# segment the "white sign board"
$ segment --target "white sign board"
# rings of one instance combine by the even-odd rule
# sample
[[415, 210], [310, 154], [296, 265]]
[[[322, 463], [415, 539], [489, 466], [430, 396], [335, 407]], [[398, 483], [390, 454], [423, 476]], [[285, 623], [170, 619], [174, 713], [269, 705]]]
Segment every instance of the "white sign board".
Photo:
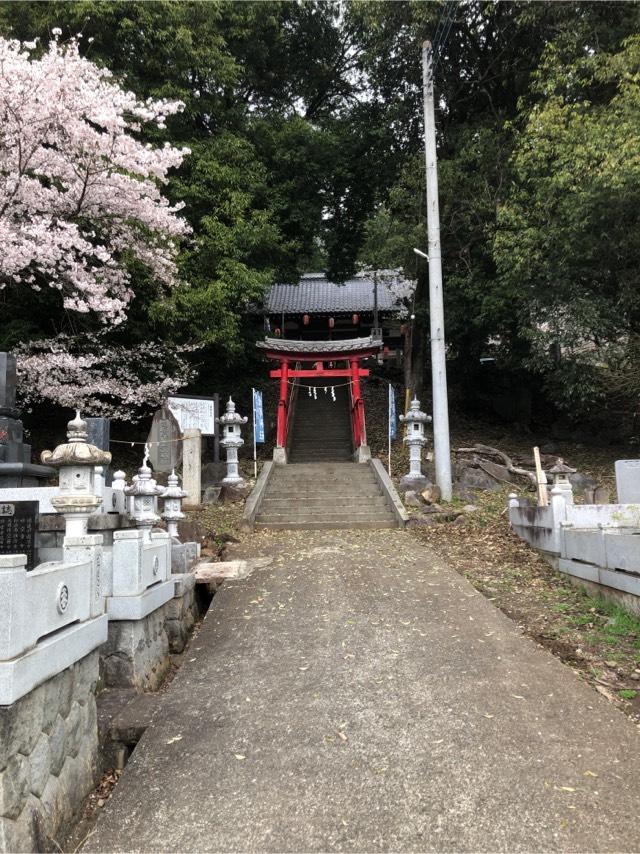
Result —
[[186, 429], [199, 429], [203, 435], [215, 435], [215, 421], [214, 400], [205, 398], [169, 397], [166, 402], [170, 410], [178, 422], [182, 433]]
[[618, 500], [618, 504], [640, 504], [640, 460], [618, 460], [615, 464], [616, 481]]

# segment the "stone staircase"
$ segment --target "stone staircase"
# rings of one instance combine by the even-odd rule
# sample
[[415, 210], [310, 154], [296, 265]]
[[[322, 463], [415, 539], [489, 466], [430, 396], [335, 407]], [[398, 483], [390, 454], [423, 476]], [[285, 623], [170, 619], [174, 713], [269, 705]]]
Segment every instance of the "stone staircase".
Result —
[[343, 462], [351, 461], [353, 453], [348, 388], [344, 383], [335, 388], [335, 402], [330, 391], [331, 383], [320, 378], [307, 383], [317, 387], [316, 397], [310, 396], [306, 387], [299, 388], [291, 432], [288, 459], [290, 463]]
[[297, 463], [274, 466], [255, 519], [255, 527], [275, 529], [368, 529], [395, 528], [399, 523], [384, 496], [371, 464], [347, 462], [320, 462], [316, 463]]

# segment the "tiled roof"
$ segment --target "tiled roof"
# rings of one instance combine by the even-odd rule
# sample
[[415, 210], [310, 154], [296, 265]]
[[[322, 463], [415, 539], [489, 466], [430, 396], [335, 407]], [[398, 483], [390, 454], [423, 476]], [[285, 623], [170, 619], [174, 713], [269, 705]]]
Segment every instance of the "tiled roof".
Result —
[[368, 337], [328, 341], [326, 340], [317, 341], [274, 338], [267, 338], [263, 341], [257, 342], [256, 348], [278, 352], [301, 353], [334, 353], [351, 352], [363, 350], [379, 349], [382, 345], [381, 341]]
[[[373, 289], [375, 284], [372, 279], [359, 275], [340, 284], [328, 281], [325, 275], [320, 273], [310, 273], [302, 276], [298, 284], [274, 284], [265, 296], [265, 313], [270, 314], [289, 313], [293, 314], [314, 313], [366, 312], [373, 311], [374, 303]], [[381, 281], [378, 285], [378, 307], [380, 311], [390, 311], [398, 308], [396, 301], [386, 285]]]

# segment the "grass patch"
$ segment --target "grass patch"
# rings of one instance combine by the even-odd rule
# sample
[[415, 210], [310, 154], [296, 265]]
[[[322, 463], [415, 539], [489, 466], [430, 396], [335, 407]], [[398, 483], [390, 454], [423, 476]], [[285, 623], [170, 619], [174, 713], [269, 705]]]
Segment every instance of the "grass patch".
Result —
[[618, 691], [618, 695], [625, 700], [634, 700], [638, 692], [632, 689], [622, 689]]

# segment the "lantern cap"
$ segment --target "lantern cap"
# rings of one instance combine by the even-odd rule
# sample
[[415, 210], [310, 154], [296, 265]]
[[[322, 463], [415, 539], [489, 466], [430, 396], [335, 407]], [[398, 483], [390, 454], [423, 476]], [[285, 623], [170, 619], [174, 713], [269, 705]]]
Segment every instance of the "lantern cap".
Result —
[[431, 422], [432, 418], [420, 409], [420, 401], [415, 397], [411, 402], [409, 410], [406, 415], [400, 415], [398, 419], [402, 422], [416, 422], [427, 423]]
[[98, 466], [107, 465], [111, 462], [112, 456], [110, 452], [102, 450], [87, 442], [87, 423], [81, 418], [80, 410], [76, 408], [76, 416], [67, 424], [67, 443], [60, 444], [52, 451], [44, 450], [41, 455], [41, 461], [45, 464], [57, 468], [69, 466]]
[[178, 498], [182, 499], [187, 496], [187, 492], [182, 489], [179, 484], [179, 479], [174, 470], [172, 472], [167, 479], [167, 485], [161, 493], [160, 497], [165, 498]]
[[548, 470], [548, 473], [554, 475], [567, 475], [575, 473], [577, 469], [572, 468], [565, 464], [563, 457], [558, 457], [554, 466]]
[[221, 425], [235, 425], [246, 424], [248, 420], [248, 417], [243, 417], [238, 413], [236, 411], [236, 406], [231, 397], [231, 395], [226, 405], [226, 410], [225, 414], [216, 419]]
[[125, 487], [125, 494], [134, 496], [141, 495], [151, 496], [160, 494], [163, 490], [152, 477], [152, 469], [147, 465], [149, 456], [149, 447], [146, 443], [144, 458], [141, 466], [138, 470], [138, 474], [132, 478], [132, 482], [131, 486]]

